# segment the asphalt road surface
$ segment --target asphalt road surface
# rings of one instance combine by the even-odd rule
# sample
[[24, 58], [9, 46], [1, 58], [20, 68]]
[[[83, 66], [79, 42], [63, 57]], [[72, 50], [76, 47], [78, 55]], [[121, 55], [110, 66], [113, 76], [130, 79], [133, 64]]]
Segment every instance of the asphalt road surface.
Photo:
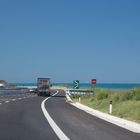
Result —
[[[13, 94], [11, 95], [0, 95], [0, 140], [59, 140], [59, 139], [46, 118], [41, 108], [42, 101], [48, 97], [39, 97], [34, 94]], [[57, 125], [68, 138], [72, 140], [140, 140], [140, 134], [134, 133], [114, 125], [97, 118], [86, 113], [74, 107], [65, 101], [64, 91], [60, 90], [58, 94], [46, 100], [45, 105], [46, 110]], [[56, 91], [52, 91], [53, 95]]]

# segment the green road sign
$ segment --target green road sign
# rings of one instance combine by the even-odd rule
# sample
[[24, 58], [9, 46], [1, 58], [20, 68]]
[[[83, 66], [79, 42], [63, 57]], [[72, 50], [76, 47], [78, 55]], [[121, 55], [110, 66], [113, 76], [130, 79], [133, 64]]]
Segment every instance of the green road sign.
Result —
[[79, 80], [74, 80], [73, 83], [73, 88], [75, 89], [79, 89]]

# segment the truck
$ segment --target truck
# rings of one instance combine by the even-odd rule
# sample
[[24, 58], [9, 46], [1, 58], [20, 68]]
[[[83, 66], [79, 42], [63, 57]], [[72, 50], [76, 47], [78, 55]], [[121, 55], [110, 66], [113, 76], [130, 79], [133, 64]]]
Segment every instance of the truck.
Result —
[[50, 78], [38, 78], [37, 81], [37, 92], [38, 96], [50, 96], [51, 92], [51, 88], [50, 90], [51, 86]]

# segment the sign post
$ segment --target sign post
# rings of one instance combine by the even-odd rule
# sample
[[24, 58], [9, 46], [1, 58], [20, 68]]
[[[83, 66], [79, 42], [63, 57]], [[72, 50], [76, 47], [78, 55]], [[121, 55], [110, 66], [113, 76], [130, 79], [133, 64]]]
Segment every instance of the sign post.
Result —
[[79, 89], [79, 80], [74, 80], [73, 83], [73, 88], [75, 89]]
[[95, 88], [97, 81], [96, 79], [91, 79], [91, 83], [93, 86]]

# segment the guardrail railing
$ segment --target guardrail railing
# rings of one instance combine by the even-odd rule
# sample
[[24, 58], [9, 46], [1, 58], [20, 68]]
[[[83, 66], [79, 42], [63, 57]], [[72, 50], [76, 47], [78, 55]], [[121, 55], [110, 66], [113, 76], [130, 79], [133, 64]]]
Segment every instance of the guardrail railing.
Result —
[[76, 89], [77, 90], [72, 89], [68, 89], [67, 88], [66, 93], [70, 95], [75, 94], [92, 94], [96, 93], [92, 90], [82, 90], [78, 89], [80, 90]]

